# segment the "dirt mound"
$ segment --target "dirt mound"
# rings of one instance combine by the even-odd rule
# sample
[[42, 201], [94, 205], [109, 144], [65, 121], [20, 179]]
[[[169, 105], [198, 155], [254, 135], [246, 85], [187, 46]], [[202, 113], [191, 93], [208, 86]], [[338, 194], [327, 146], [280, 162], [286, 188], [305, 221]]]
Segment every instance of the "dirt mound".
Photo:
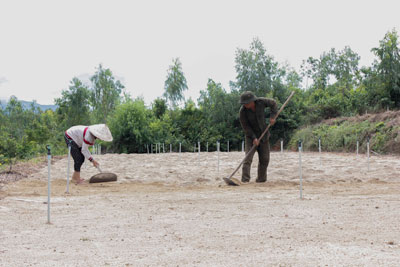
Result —
[[[42, 156], [27, 162], [19, 162], [13, 166], [11, 170], [0, 171], [0, 189], [6, 184], [11, 182], [15, 182], [25, 178], [27, 178], [31, 175], [36, 173], [44, 168], [47, 164], [47, 156]], [[52, 160], [51, 164], [53, 164], [59, 160], [63, 159], [65, 156], [54, 156]]]
[[350, 117], [346, 117], [334, 118], [322, 121], [321, 124], [333, 125], [335, 124], [342, 123], [346, 121], [357, 123], [365, 121], [375, 122], [379, 122], [382, 121], [387, 122], [388, 126], [400, 126], [400, 110], [396, 111], [388, 111], [381, 113], [371, 114], [367, 114]]

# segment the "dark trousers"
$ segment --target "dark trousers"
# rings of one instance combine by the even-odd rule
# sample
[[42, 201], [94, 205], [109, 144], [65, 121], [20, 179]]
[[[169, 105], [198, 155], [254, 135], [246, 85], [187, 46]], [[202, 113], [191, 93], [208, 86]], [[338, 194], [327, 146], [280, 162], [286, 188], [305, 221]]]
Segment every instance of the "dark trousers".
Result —
[[71, 155], [74, 160], [74, 171], [79, 172], [80, 172], [81, 167], [85, 160], [85, 158], [81, 151], [81, 148], [71, 139], [67, 137], [69, 136], [64, 135], [65, 143], [66, 141], [67, 146], [71, 146]]
[[[250, 174], [251, 166], [254, 155], [256, 150], [258, 153], [259, 160], [258, 171], [258, 176], [255, 182], [265, 182], [267, 179], [267, 169], [269, 162], [270, 156], [270, 152], [269, 141], [268, 139], [265, 141], [260, 143], [258, 147], [249, 154], [243, 164], [242, 171], [242, 182], [250, 182]], [[246, 137], [245, 148], [247, 156], [253, 145], [253, 139]]]

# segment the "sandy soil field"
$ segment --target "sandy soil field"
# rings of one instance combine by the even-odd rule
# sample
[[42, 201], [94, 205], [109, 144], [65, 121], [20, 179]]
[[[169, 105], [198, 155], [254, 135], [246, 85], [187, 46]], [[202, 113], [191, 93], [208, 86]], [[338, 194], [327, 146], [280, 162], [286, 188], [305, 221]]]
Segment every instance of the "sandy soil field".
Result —
[[[111, 183], [76, 185], [70, 184], [70, 194], [66, 193], [66, 158], [54, 162], [51, 167], [52, 181], [51, 224], [47, 224], [47, 166], [41, 169], [22, 180], [5, 185], [0, 191], [0, 266], [399, 266], [400, 258], [400, 156], [372, 156], [369, 169], [366, 155], [322, 153], [302, 153], [303, 199], [299, 199], [299, 155], [295, 152], [272, 152], [267, 184], [255, 184], [258, 157], [254, 158], [251, 183], [237, 187], [226, 186], [221, 179], [229, 175], [245, 156], [242, 152], [219, 153], [220, 169], [217, 168], [217, 153], [118, 154], [109, 154], [97, 156], [103, 170], [116, 173], [119, 180]], [[89, 164], [84, 164], [81, 175], [87, 179], [98, 171]], [[240, 179], [240, 172], [234, 176]]]

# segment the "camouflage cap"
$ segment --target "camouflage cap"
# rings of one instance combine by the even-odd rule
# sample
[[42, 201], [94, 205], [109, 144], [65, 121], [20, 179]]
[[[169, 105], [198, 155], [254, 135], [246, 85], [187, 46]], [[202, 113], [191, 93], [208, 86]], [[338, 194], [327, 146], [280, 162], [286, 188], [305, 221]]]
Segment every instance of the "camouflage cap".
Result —
[[246, 104], [247, 104], [256, 100], [258, 98], [250, 91], [246, 91], [241, 94], [239, 103], [243, 105]]

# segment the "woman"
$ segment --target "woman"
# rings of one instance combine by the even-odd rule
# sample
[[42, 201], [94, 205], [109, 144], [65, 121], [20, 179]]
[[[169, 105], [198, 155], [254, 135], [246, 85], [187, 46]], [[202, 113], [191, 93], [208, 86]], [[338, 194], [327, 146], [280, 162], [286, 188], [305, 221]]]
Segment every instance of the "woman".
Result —
[[80, 178], [80, 171], [81, 167], [84, 162], [85, 158], [92, 162], [94, 167], [98, 167], [99, 163], [93, 158], [89, 150], [89, 146], [93, 146], [96, 139], [98, 139], [109, 142], [113, 140], [111, 133], [108, 127], [104, 124], [95, 124], [97, 125], [85, 126], [80, 125], [71, 127], [66, 131], [64, 136], [67, 146], [71, 146], [71, 154], [74, 160], [74, 172], [72, 176], [72, 181], [76, 184], [82, 184], [85, 180]]

